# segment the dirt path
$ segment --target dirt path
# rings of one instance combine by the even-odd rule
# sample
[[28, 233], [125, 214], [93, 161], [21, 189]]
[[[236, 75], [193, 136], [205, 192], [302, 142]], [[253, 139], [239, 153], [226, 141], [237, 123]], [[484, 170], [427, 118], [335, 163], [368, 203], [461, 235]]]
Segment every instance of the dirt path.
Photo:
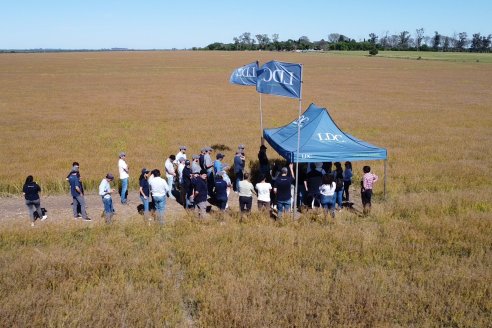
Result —
[[[50, 221], [67, 220], [73, 220], [72, 208], [71, 206], [72, 198], [68, 195], [59, 195], [49, 196], [41, 195], [41, 206], [48, 210], [48, 218]], [[15, 196], [11, 197], [0, 197], [0, 222], [11, 222], [15, 221], [29, 224], [28, 211], [22, 196]], [[131, 191], [129, 194], [129, 205], [121, 205], [119, 195], [113, 196], [113, 202], [116, 213], [115, 220], [127, 220], [138, 216], [137, 207], [141, 203], [137, 191]], [[101, 215], [103, 208], [100, 196], [95, 193], [89, 193], [85, 195], [88, 215], [96, 222], [103, 221]], [[166, 214], [170, 216], [184, 212], [183, 207], [175, 200], [167, 198], [166, 207]], [[360, 195], [356, 190], [351, 188], [351, 197], [355, 203], [354, 208], [355, 212], [360, 212]], [[229, 203], [231, 210], [239, 210], [238, 197], [236, 193], [231, 193]], [[256, 211], [256, 198], [253, 199], [253, 211]]]

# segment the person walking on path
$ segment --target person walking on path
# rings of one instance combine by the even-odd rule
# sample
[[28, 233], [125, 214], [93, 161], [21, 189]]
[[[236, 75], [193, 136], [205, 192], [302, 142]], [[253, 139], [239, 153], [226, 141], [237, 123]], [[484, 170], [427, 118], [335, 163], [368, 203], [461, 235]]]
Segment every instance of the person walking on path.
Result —
[[[291, 194], [291, 187], [294, 180], [293, 163], [289, 163], [289, 170], [286, 166], [281, 169], [281, 175], [276, 179], [274, 188], [274, 192], [277, 198], [278, 218], [281, 219], [284, 212], [290, 211], [292, 195]], [[290, 168], [291, 175], [288, 174]]]
[[176, 175], [176, 171], [173, 162], [174, 164], [175, 158], [176, 160], [175, 155], [171, 155], [166, 159], [165, 164], [165, 168], [167, 180], [167, 184], [169, 187], [168, 195], [170, 199], [175, 199], [175, 198], [172, 193]]
[[77, 207], [80, 206], [81, 215], [83, 220], [90, 221], [92, 220], [87, 216], [85, 200], [83, 192], [80, 183], [80, 181], [77, 175], [78, 171], [78, 168], [74, 168], [69, 178], [71, 197], [72, 195], [73, 201], [72, 205], [73, 211], [74, 219], [77, 219], [78, 215]]
[[144, 220], [148, 220], [149, 218], [150, 206], [150, 187], [148, 179], [150, 172], [148, 169], [144, 168], [141, 170], [141, 174], [139, 178], [139, 190], [140, 198], [142, 202], [144, 209]]
[[42, 213], [39, 194], [41, 190], [40, 186], [35, 182], [32, 175], [29, 175], [26, 179], [23, 188], [23, 195], [25, 199], [25, 203], [29, 211], [29, 215], [32, 227], [34, 227], [35, 218], [34, 214], [36, 211], [41, 221], [47, 220], [47, 216]]
[[166, 195], [169, 191], [170, 188], [165, 180], [161, 178], [161, 172], [157, 169], [152, 172], [154, 177], [150, 180], [149, 184], [156, 210], [158, 217], [159, 222], [162, 226], [164, 223], [164, 214], [166, 207]]
[[247, 173], [244, 173], [244, 179], [241, 181], [239, 181], [239, 189], [238, 187], [239, 195], [239, 201], [240, 211], [243, 213], [250, 213], [251, 211], [252, 206], [253, 194], [256, 194], [253, 184], [249, 181], [249, 173], [245, 172]]
[[335, 197], [336, 184], [332, 174], [325, 174], [322, 178], [322, 183], [319, 188], [320, 196], [320, 202], [322, 207], [326, 213], [330, 213], [333, 219], [335, 216], [335, 201], [334, 197]]
[[125, 205], [127, 204], [127, 197], [129, 178], [129, 169], [128, 165], [126, 161], [126, 153], [122, 152], [119, 155], [118, 167], [121, 186], [121, 203]]
[[114, 174], [108, 173], [104, 179], [103, 178], [99, 186], [99, 195], [101, 196], [104, 208], [105, 222], [109, 225], [112, 221], [112, 216], [114, 215], [114, 211], [112, 199], [111, 194], [115, 192], [115, 188], [111, 188], [111, 183], [114, 179]]
[[373, 187], [374, 183], [378, 181], [378, 176], [372, 173], [370, 166], [364, 166], [363, 169], [364, 174], [362, 178], [361, 185], [361, 196], [363, 207], [363, 211], [364, 215], [370, 214], [372, 203], [371, 203]]
[[272, 188], [271, 184], [267, 182], [266, 183], [267, 178], [264, 174], [260, 178], [260, 182], [256, 184], [255, 188], [256, 188], [258, 195], [257, 202], [258, 206], [258, 210], [263, 211], [270, 211], [271, 200], [270, 195]]

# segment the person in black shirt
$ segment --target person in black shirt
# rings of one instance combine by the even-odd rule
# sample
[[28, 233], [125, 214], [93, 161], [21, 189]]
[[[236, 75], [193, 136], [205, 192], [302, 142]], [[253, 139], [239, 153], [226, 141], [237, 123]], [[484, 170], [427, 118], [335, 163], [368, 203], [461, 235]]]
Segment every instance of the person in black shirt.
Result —
[[281, 170], [281, 175], [276, 179], [274, 187], [274, 192], [277, 197], [278, 218], [280, 219], [282, 217], [282, 213], [285, 212], [290, 211], [291, 205], [292, 193], [291, 195], [292, 184], [294, 180], [293, 163], [290, 163], [289, 166], [291, 175], [289, 177], [287, 167], [283, 167]]
[[42, 209], [41, 211], [39, 192], [41, 192], [40, 186], [36, 183], [35, 183], [32, 175], [29, 175], [26, 179], [23, 188], [23, 194], [25, 199], [25, 203], [28, 208], [31, 222], [31, 226], [34, 226], [35, 217], [34, 216], [34, 212], [38, 212], [37, 213], [41, 219], [41, 221], [46, 220], [47, 216], [42, 214]]
[[186, 209], [189, 207], [189, 203], [190, 203], [189, 199], [191, 195], [191, 176], [192, 174], [191, 163], [188, 159], [185, 162], [185, 167], [183, 168], [182, 175], [182, 182], [180, 185], [180, 199], [184, 208]]
[[313, 208], [315, 207], [319, 207], [320, 203], [319, 202], [319, 188], [322, 183], [322, 177], [323, 175], [321, 171], [321, 163], [316, 163], [315, 167], [306, 175], [306, 179], [304, 181], [304, 185], [306, 189], [307, 193], [307, 204]]

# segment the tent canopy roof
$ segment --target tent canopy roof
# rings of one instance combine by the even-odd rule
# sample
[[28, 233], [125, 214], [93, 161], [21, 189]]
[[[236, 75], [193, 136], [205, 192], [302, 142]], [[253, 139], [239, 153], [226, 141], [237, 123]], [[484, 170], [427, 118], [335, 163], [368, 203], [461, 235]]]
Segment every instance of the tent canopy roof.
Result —
[[[282, 127], [270, 129], [264, 129], [263, 134], [264, 138], [282, 157], [291, 162], [297, 162], [298, 157], [300, 162], [330, 162], [376, 160], [384, 160], [388, 157], [386, 149], [377, 147], [356, 138], [342, 131], [338, 127], [329, 114], [327, 109], [318, 107], [314, 104], [311, 104], [301, 117]], [[298, 125], [300, 121], [300, 147], [299, 158], [297, 153], [298, 131]]]

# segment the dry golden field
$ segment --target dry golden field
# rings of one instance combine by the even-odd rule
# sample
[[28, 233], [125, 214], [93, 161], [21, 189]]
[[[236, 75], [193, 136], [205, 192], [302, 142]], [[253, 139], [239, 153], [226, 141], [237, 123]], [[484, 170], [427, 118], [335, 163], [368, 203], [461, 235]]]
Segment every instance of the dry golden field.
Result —
[[[230, 85], [227, 79], [234, 68], [258, 59], [260, 64], [273, 59], [304, 64], [303, 110], [312, 102], [327, 108], [341, 129], [361, 139], [388, 149], [388, 200], [382, 201], [382, 181], [377, 184], [373, 210], [369, 218], [343, 211], [333, 222], [310, 212], [296, 221], [273, 222], [257, 213], [240, 224], [236, 212], [226, 217], [225, 224], [212, 218], [202, 223], [179, 213], [163, 228], [143, 225], [138, 218], [107, 227], [97, 222], [90, 226], [59, 220], [31, 229], [12, 221], [0, 225], [0, 326], [71, 326], [292, 327], [345, 326], [368, 327], [490, 327], [492, 312], [492, 63], [476, 62], [425, 61], [358, 56], [257, 52], [117, 52], [111, 53], [0, 54], [0, 193], [17, 195], [27, 175], [31, 173], [47, 192], [56, 194], [66, 188], [65, 178], [74, 159], [80, 162], [83, 179], [92, 189], [109, 170], [116, 174], [118, 153], [126, 150], [134, 187], [141, 167], [162, 169], [165, 158], [184, 143], [193, 154], [206, 145], [225, 144], [233, 150], [243, 142], [250, 159], [255, 159], [259, 144], [259, 97], [254, 88]], [[263, 95], [264, 127], [284, 125], [297, 116], [297, 100]], [[383, 163], [371, 162], [375, 172], [382, 177]], [[231, 164], [233, 152], [227, 151], [225, 161]], [[355, 163], [354, 170], [360, 172], [363, 163]]]

